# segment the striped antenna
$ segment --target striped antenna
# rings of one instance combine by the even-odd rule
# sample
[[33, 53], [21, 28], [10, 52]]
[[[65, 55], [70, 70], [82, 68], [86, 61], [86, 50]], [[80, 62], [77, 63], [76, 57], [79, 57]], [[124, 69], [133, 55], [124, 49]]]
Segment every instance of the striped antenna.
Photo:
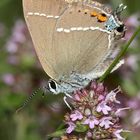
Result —
[[114, 13], [117, 15], [121, 14], [121, 12], [125, 10], [127, 7], [127, 6], [121, 3], [116, 9]]
[[[25, 101], [21, 107], [16, 110], [16, 113], [20, 113], [18, 112], [21, 111], [33, 98], [41, 89], [40, 87], [39, 89], [32, 93]], [[43, 95], [44, 97], [44, 92]]]

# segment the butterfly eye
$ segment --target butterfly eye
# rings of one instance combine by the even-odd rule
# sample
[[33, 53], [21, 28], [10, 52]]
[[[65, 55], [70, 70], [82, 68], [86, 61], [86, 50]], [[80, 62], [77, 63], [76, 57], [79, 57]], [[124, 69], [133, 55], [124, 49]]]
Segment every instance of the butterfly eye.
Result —
[[124, 25], [120, 25], [116, 30], [119, 32], [123, 32], [124, 30]]
[[53, 93], [56, 94], [60, 93], [60, 91], [59, 84], [55, 81], [51, 79], [52, 80], [48, 81], [48, 90]]
[[56, 82], [52, 80], [51, 81], [50, 80], [48, 84], [50, 89], [56, 90], [57, 86], [56, 87]]

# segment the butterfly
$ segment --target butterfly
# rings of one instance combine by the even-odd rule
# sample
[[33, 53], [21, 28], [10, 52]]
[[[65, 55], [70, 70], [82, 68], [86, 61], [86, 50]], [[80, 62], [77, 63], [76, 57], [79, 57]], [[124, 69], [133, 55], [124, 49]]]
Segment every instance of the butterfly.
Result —
[[114, 59], [112, 56], [113, 53], [116, 49], [116, 45], [119, 40], [124, 36], [126, 28], [124, 24], [120, 19], [120, 15], [122, 11], [127, 7], [122, 4], [120, 4], [114, 11], [103, 4], [90, 0], [23, 0], [24, 16], [29, 30], [32, 38], [37, 55], [40, 61], [43, 68], [47, 74], [51, 79], [49, 80], [47, 85], [47, 89], [55, 94], [64, 93], [68, 96], [75, 91], [87, 86], [90, 81], [99, 77], [105, 72]]

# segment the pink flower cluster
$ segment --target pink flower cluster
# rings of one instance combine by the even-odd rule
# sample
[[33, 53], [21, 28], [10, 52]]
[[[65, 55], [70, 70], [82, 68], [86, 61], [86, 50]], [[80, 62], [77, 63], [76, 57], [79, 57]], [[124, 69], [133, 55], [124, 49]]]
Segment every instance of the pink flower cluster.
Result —
[[93, 139], [111, 139], [124, 140], [120, 133], [123, 131], [119, 123], [119, 118], [116, 112], [119, 110], [115, 106], [116, 103], [120, 103], [116, 98], [117, 93], [121, 91], [120, 88], [118, 88], [110, 92], [109, 93], [105, 87], [104, 87], [102, 83], [99, 84], [95, 82], [91, 82], [90, 86], [86, 89], [84, 89], [75, 93], [73, 98], [74, 100], [74, 105], [73, 103], [74, 110], [72, 110], [70, 114], [67, 114], [65, 118], [66, 118], [65, 121], [68, 126], [66, 130], [67, 135], [72, 135], [74, 131], [75, 132], [79, 131], [80, 127], [84, 132], [85, 134], [84, 138], [89, 137]]
[[23, 44], [26, 40], [25, 34], [26, 30], [26, 28], [25, 24], [22, 20], [18, 20], [15, 25], [13, 29], [12, 34], [6, 45], [7, 52], [11, 53], [12, 54], [17, 52], [18, 50], [19, 44]]

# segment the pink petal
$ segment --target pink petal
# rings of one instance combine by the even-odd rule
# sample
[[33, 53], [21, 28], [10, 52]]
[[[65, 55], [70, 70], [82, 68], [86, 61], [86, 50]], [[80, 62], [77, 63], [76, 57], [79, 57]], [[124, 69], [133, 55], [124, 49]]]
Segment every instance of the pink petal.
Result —
[[74, 97], [77, 101], [80, 101], [80, 96], [77, 94], [75, 94]]
[[97, 106], [97, 112], [101, 112], [101, 110], [102, 110], [100, 106]]
[[103, 114], [107, 115], [108, 113], [106, 109], [104, 109], [102, 110]]
[[77, 126], [72, 122], [68, 122], [69, 127], [66, 129], [66, 133], [70, 134], [75, 128]]
[[88, 119], [86, 119], [83, 124], [89, 124], [90, 122], [90, 120]]
[[75, 114], [71, 114], [70, 117], [72, 120], [72, 121], [76, 121], [77, 120], [77, 116]]
[[105, 105], [106, 110], [111, 111], [111, 107], [110, 107], [106, 105], [106, 107]]
[[71, 127], [69, 127], [66, 129], [66, 133], [70, 134], [73, 130]]
[[99, 121], [95, 119], [94, 121], [95, 125], [98, 125], [99, 123]]
[[90, 121], [89, 126], [92, 130], [93, 129], [95, 125], [94, 122], [95, 121]]
[[103, 94], [102, 96], [101, 94], [98, 98], [98, 101], [102, 101], [104, 98]]

